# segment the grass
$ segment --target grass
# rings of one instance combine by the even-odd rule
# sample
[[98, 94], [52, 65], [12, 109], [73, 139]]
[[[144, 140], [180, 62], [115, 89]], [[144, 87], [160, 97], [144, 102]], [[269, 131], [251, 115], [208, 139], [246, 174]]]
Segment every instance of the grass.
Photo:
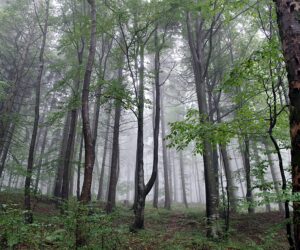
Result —
[[265, 213], [259, 213], [254, 215], [240, 214], [232, 216], [230, 232], [228, 236], [218, 242], [209, 241], [205, 236], [206, 229], [204, 211], [197, 207], [186, 209], [181, 206], [177, 206], [168, 211], [164, 209], [155, 209], [147, 205], [145, 211], [145, 229], [135, 233], [130, 232], [129, 227], [133, 220], [133, 211], [120, 205], [111, 215], [106, 215], [102, 210], [99, 204], [95, 204], [92, 210], [78, 212], [78, 205], [75, 201], [71, 201], [66, 212], [62, 216], [54, 205], [46, 199], [41, 199], [35, 203], [34, 217], [36, 221], [31, 225], [23, 224], [22, 195], [16, 193], [12, 194], [0, 193], [0, 204], [7, 204], [4, 210], [0, 211], [0, 249], [75, 249], [75, 244], [77, 225], [84, 234], [86, 239], [85, 245], [78, 249], [134, 249], [138, 250], [143, 249], [151, 250], [162, 249], [170, 250], [199, 249], [227, 250], [238, 249], [244, 250], [277, 249], [288, 249], [288, 245], [285, 237], [283, 216], [279, 212]]

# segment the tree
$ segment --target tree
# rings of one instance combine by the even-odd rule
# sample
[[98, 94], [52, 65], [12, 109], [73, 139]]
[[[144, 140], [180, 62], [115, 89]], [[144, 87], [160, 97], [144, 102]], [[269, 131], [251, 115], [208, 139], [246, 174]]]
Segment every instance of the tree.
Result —
[[[30, 145], [28, 158], [27, 171], [25, 183], [25, 193], [24, 206], [26, 210], [25, 217], [25, 223], [33, 223], [33, 217], [31, 209], [31, 182], [34, 160], [34, 155], [38, 130], [40, 111], [39, 113], [40, 105], [40, 91], [42, 80], [44, 69], [44, 54], [46, 46], [48, 27], [49, 12], [50, 4], [50, 0], [46, 0], [45, 3], [46, 4], [45, 9], [46, 12], [43, 26], [39, 23], [42, 35], [42, 41], [39, 56], [39, 68], [37, 77], [35, 85], [35, 109], [34, 122]], [[35, 5], [35, 12], [37, 10]], [[37, 16], [37, 11], [36, 13]]]
[[[170, 209], [171, 207], [171, 194], [170, 189], [172, 189], [172, 184], [170, 183], [169, 185], [169, 177], [171, 181], [171, 175], [172, 175], [171, 171], [169, 172], [171, 169], [170, 163], [168, 159], [166, 143], [165, 139], [166, 135], [165, 123], [165, 119], [164, 98], [163, 91], [162, 89], [161, 106], [161, 138], [162, 142], [163, 160], [164, 178], [165, 198], [165, 202], [164, 206], [166, 209]], [[170, 172], [170, 176], [169, 174]]]
[[[193, 17], [193, 13], [186, 11], [187, 38], [192, 59], [191, 58], [195, 82], [197, 97], [199, 114], [203, 121], [209, 121], [209, 111], [207, 102], [206, 85], [206, 78], [208, 73], [208, 69], [211, 57], [213, 35], [219, 28], [218, 21], [221, 16], [221, 12], [214, 15], [210, 23], [210, 27], [208, 32], [203, 32], [205, 20], [201, 17], [201, 13], [199, 12], [194, 13], [194, 20]], [[213, 161], [213, 153], [212, 144], [206, 140], [204, 142], [203, 154], [205, 178], [206, 194], [206, 212], [208, 220], [207, 221], [209, 226], [208, 229], [207, 234], [213, 238], [218, 238], [219, 231], [220, 229], [218, 225], [218, 192], [216, 180], [216, 173], [214, 172]], [[206, 46], [208, 43], [208, 53], [206, 50]], [[214, 12], [216, 12], [215, 8]]]
[[91, 29], [90, 36], [89, 53], [85, 71], [83, 83], [82, 98], [82, 114], [83, 130], [85, 153], [84, 174], [84, 178], [83, 185], [80, 200], [84, 203], [88, 203], [91, 199], [91, 191], [92, 177], [95, 158], [95, 138], [92, 137], [92, 132], [90, 124], [89, 111], [89, 90], [94, 61], [96, 50], [96, 29], [97, 25], [96, 20], [96, 4], [95, 0], [87, 0], [90, 6]]
[[186, 208], [188, 208], [187, 197], [186, 190], [185, 177], [185, 173], [183, 154], [181, 150], [179, 153], [180, 170], [180, 177], [181, 181], [182, 191], [183, 202]]
[[[75, 66], [75, 70], [74, 85], [73, 91], [72, 102], [73, 106], [70, 112], [70, 121], [66, 146], [63, 163], [63, 179], [62, 186], [61, 197], [66, 200], [69, 198], [70, 177], [71, 165], [72, 158], [74, 154], [75, 143], [76, 131], [78, 116], [78, 102], [80, 93], [81, 85], [81, 69], [83, 62], [83, 57], [85, 46], [85, 40], [82, 34], [83, 33], [82, 28], [83, 24], [81, 22], [77, 24], [76, 16], [80, 16], [80, 12], [77, 10], [82, 6], [79, 6], [75, 3], [71, 3], [71, 11], [72, 13], [70, 23], [65, 22], [65, 26], [69, 25], [68, 30], [72, 30], [73, 34], [69, 34], [76, 50], [78, 65]], [[77, 34], [78, 32], [80, 36], [74, 38]]]
[[[119, 145], [120, 124], [121, 112], [121, 100], [117, 98], [115, 101], [115, 112], [114, 119], [113, 140], [112, 145], [111, 166], [110, 179], [109, 184], [108, 197], [106, 209], [107, 213], [111, 213], [113, 210], [115, 206], [116, 198], [116, 189], [118, 180], [119, 162], [119, 152], [120, 154]], [[122, 89], [122, 82], [123, 78], [122, 71], [123, 71], [122, 66], [122, 62], [118, 73], [118, 80], [119, 88]], [[123, 59], [123, 56], [120, 58]], [[121, 62], [123, 61], [122, 59]]]
[[[292, 177], [293, 194], [297, 196], [300, 192], [300, 144], [298, 143], [300, 134], [300, 80], [300, 68], [299, 64], [300, 46], [299, 48], [300, 35], [299, 31], [300, 25], [298, 18], [300, 11], [300, 5], [298, 1], [294, 1], [276, 0], [277, 20], [279, 28], [281, 41], [282, 41], [282, 49], [286, 64], [289, 87], [290, 111], [290, 124], [291, 146], [291, 155]], [[293, 201], [293, 221], [295, 245], [296, 249], [300, 249], [300, 203], [297, 199]]]

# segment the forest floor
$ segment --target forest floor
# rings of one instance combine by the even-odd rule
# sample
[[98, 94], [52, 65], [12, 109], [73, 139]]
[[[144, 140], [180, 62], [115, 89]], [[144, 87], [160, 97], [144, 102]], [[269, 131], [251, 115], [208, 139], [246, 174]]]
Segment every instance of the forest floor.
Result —
[[99, 204], [95, 203], [89, 210], [89, 214], [84, 211], [78, 212], [78, 203], [70, 202], [66, 211], [61, 215], [61, 211], [50, 199], [43, 197], [33, 201], [34, 213], [34, 223], [30, 225], [23, 224], [22, 199], [22, 194], [12, 193], [0, 193], [0, 249], [75, 249], [76, 235], [78, 235], [78, 230], [85, 239], [84, 246], [77, 249], [133, 249], [140, 250], [144, 249], [151, 250], [162, 249], [171, 250], [192, 249], [207, 250], [222, 249], [226, 250], [241, 249], [278, 249], [283, 250], [288, 248], [284, 230], [285, 226], [283, 215], [278, 212], [264, 213], [258, 213], [254, 215], [240, 214], [231, 215], [230, 229], [226, 237], [218, 242], [209, 241], [205, 236], [205, 219], [203, 209], [195, 208], [185, 209], [178, 206], [169, 211], [161, 208], [155, 209], [147, 206], [145, 212], [145, 229], [135, 233], [130, 232], [129, 227], [133, 220], [133, 211], [121, 205], [110, 215], [106, 215]]

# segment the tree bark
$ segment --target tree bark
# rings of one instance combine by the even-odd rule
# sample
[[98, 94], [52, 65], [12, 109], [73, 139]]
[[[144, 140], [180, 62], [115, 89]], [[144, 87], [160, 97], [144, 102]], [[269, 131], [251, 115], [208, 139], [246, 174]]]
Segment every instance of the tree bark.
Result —
[[174, 189], [173, 171], [174, 171], [171, 163], [170, 154], [170, 150], [167, 149], [167, 160], [168, 164], [167, 164], [169, 172], [168, 174], [169, 184], [169, 190], [170, 204], [170, 208], [174, 200], [174, 192], [173, 187]]
[[[144, 44], [140, 42], [140, 60], [139, 77], [138, 102], [138, 107], [137, 122], [138, 126], [137, 139], [136, 167], [136, 199], [134, 209], [135, 213], [135, 217], [134, 222], [132, 226], [133, 229], [140, 229], [144, 228], [144, 212], [146, 193], [144, 179], [144, 160], [143, 162], [144, 154], [144, 144], [143, 140], [144, 134], [144, 122], [143, 124], [144, 116]], [[153, 182], [154, 184], [155, 178]]]
[[104, 146], [102, 159], [101, 174], [100, 172], [99, 184], [98, 189], [97, 200], [102, 200], [103, 198], [104, 176], [105, 172], [105, 168], [107, 152], [109, 137], [110, 123], [111, 117], [111, 113], [112, 107], [111, 109], [111, 104], [109, 104], [109, 109], [107, 115], [106, 129], [104, 142]]
[[185, 176], [184, 166], [183, 155], [182, 151], [180, 151], [179, 154], [180, 170], [180, 174], [181, 182], [182, 192], [183, 202], [186, 208], [188, 208], [187, 197], [186, 193]]
[[227, 186], [229, 197], [228, 197], [230, 204], [230, 208], [232, 212], [236, 212], [237, 210], [237, 205], [236, 200], [237, 202], [236, 192], [236, 188], [234, 185], [234, 180], [232, 174], [231, 167], [230, 169], [229, 159], [227, 151], [226, 146], [220, 145], [220, 149], [222, 157], [225, 174], [226, 178]]
[[245, 147], [243, 151], [243, 157], [245, 170], [246, 178], [246, 198], [248, 205], [248, 212], [249, 214], [253, 214], [255, 212], [253, 202], [252, 188], [251, 181], [251, 172], [250, 155], [249, 144], [249, 140], [246, 135], [246, 137], [244, 139], [244, 145]]
[[154, 141], [153, 150], [153, 170], [152, 174], [155, 179], [155, 186], [154, 193], [153, 206], [157, 208], [158, 206], [158, 194], [159, 188], [158, 169], [158, 162], [159, 142], [160, 120], [160, 111], [161, 109], [160, 104], [161, 100], [160, 85], [160, 47], [158, 35], [158, 27], [157, 25], [154, 35], [155, 56], [154, 61], [155, 86], [155, 91], [153, 90], [155, 94], [154, 98], [153, 103], [155, 103], [154, 108], [155, 106], [154, 119], [153, 140]]
[[[73, 107], [71, 111], [70, 125], [65, 154], [64, 156], [63, 169], [63, 179], [61, 196], [63, 200], [68, 200], [69, 196], [70, 186], [70, 173], [72, 157], [74, 156], [75, 141], [78, 116], [78, 107]], [[80, 73], [83, 60], [84, 44], [83, 40], [82, 38], [82, 43], [80, 49], [79, 47], [77, 52], [78, 64], [78, 70], [77, 70], [75, 83], [74, 90], [75, 90], [73, 98], [77, 99], [79, 96], [80, 87], [81, 75]]]
[[[287, 69], [289, 85], [290, 115], [290, 124], [291, 146], [292, 183], [293, 194], [300, 194], [300, 145], [299, 141], [300, 135], [300, 67], [299, 63], [300, 57], [300, 49], [299, 45], [300, 37], [300, 25], [299, 21], [300, 7], [300, 3], [294, 0], [290, 1], [284, 0], [276, 0], [277, 19], [282, 43], [282, 47]], [[295, 245], [296, 249], [300, 249], [300, 202], [296, 200], [293, 203], [293, 221]]]
[[80, 140], [80, 144], [79, 155], [77, 167], [77, 183], [76, 192], [77, 200], [81, 199], [80, 198], [80, 186], [81, 188], [80, 184], [81, 170], [82, 153], [83, 149], [83, 136], [81, 133]]
[[89, 53], [86, 66], [83, 84], [82, 97], [82, 113], [83, 131], [85, 150], [84, 176], [83, 184], [80, 199], [84, 204], [88, 203], [91, 199], [91, 191], [92, 177], [95, 158], [95, 137], [93, 140], [92, 133], [90, 124], [89, 111], [89, 90], [94, 62], [95, 55], [96, 49], [96, 29], [97, 25], [96, 20], [96, 7], [95, 0], [87, 0], [90, 6], [91, 29], [90, 36], [90, 42]]
[[172, 152], [172, 162], [171, 166], [173, 169], [173, 174], [174, 186], [173, 190], [174, 194], [174, 202], [177, 203], [178, 201], [178, 193], [177, 189], [178, 185], [177, 183], [178, 179], [176, 178], [177, 176], [176, 171], [175, 158], [175, 154], [173, 150]]
[[[186, 18], [188, 41], [190, 50], [192, 58], [192, 66], [195, 80], [197, 99], [199, 114], [202, 120], [208, 121], [208, 111], [205, 80], [206, 76], [206, 68], [204, 64], [204, 51], [203, 38], [200, 27], [201, 22], [198, 16], [195, 21], [195, 26], [196, 38], [194, 38], [191, 22], [191, 16], [189, 12], [186, 14]], [[220, 227], [218, 221], [219, 216], [218, 211], [218, 192], [215, 173], [213, 166], [213, 161], [212, 146], [209, 141], [204, 139], [203, 146], [204, 144], [203, 151], [204, 172], [206, 192], [206, 201], [207, 231], [207, 236], [216, 239], [219, 237]]]
[[31, 209], [31, 188], [32, 174], [34, 161], [34, 157], [36, 141], [38, 130], [39, 120], [40, 112], [39, 114], [40, 102], [40, 91], [42, 80], [43, 73], [44, 69], [44, 53], [46, 44], [48, 29], [49, 8], [50, 0], [46, 0], [46, 11], [45, 22], [43, 28], [41, 26], [42, 38], [42, 42], [39, 55], [39, 64], [40, 62], [39, 69], [37, 79], [35, 85], [35, 109], [34, 122], [30, 145], [28, 159], [26, 175], [25, 183], [24, 202], [24, 206], [26, 210], [24, 214], [26, 223], [33, 223], [33, 215]]
[[163, 161], [164, 179], [164, 183], [165, 199], [164, 208], [169, 209], [171, 208], [171, 202], [170, 187], [171, 185], [169, 183], [169, 165], [167, 153], [167, 148], [165, 139], [166, 135], [165, 123], [164, 106], [164, 99], [162, 95], [161, 100], [161, 135], [162, 145]]
[[[111, 213], [115, 207], [116, 199], [116, 192], [118, 177], [119, 154], [119, 139], [120, 129], [121, 107], [121, 101], [116, 99], [115, 102], [115, 109], [114, 124], [113, 137], [112, 150], [111, 167], [111, 171], [109, 185], [108, 197], [107, 201], [106, 210], [107, 213]], [[119, 71], [118, 80], [121, 87], [122, 87], [122, 68], [120, 68]]]
[[[237, 206], [236, 199], [237, 201], [236, 192], [236, 188], [234, 185], [234, 180], [232, 175], [232, 171], [230, 167], [229, 159], [227, 151], [226, 146], [222, 145], [219, 145], [223, 163], [226, 179], [228, 193], [229, 195], [228, 199], [229, 199], [230, 208], [232, 212], [236, 212], [237, 208]], [[219, 107], [217, 107], [217, 119], [220, 124], [221, 121], [221, 116]]]
[[44, 155], [45, 150], [47, 141], [48, 129], [46, 126], [44, 129], [43, 142], [42, 140], [41, 150], [39, 158], [39, 161], [37, 167], [37, 175], [34, 190], [34, 194], [36, 194], [38, 190], [38, 186], [39, 184], [41, 171]]
[[57, 197], [61, 197], [62, 186], [63, 174], [64, 170], [63, 166], [63, 160], [64, 158], [67, 145], [67, 141], [69, 130], [70, 124], [70, 120], [71, 116], [70, 113], [68, 113], [65, 120], [63, 132], [62, 137], [62, 139], [60, 151], [58, 159], [58, 163], [57, 168], [55, 180], [54, 192], [54, 196]]
[[238, 160], [237, 162], [237, 157], [235, 153], [235, 151], [232, 152], [236, 167], [237, 175], [240, 186], [242, 193], [242, 197], [244, 198], [246, 197], [244, 189], [243, 182], [241, 176], [241, 169], [239, 167]]
[[269, 165], [271, 173], [274, 186], [275, 191], [277, 196], [278, 202], [279, 211], [282, 212], [284, 211], [284, 206], [282, 202], [281, 203], [280, 193], [280, 189], [276, 174], [274, 162], [273, 161], [271, 152], [270, 147], [268, 144], [267, 140], [265, 140], [263, 141], [265, 148]]
[[196, 159], [195, 161], [195, 165], [196, 177], [198, 189], [199, 195], [199, 200], [200, 204], [204, 203], [202, 202], [201, 193], [201, 182], [199, 173], [200, 169], [199, 171], [199, 164], [198, 166]]

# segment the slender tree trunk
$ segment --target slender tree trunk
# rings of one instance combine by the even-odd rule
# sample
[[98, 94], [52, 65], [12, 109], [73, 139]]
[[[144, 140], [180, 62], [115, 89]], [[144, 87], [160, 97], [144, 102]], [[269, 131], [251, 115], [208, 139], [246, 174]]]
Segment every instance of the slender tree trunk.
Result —
[[40, 91], [42, 79], [44, 68], [44, 53], [46, 45], [48, 26], [49, 8], [50, 0], [46, 0], [46, 13], [44, 26], [41, 29], [42, 34], [43, 34], [41, 47], [39, 55], [39, 62], [40, 64], [37, 79], [35, 85], [35, 107], [34, 124], [31, 139], [29, 151], [28, 161], [26, 174], [25, 185], [25, 189], [24, 206], [26, 210], [25, 214], [25, 223], [33, 223], [33, 215], [31, 209], [31, 189], [30, 191], [31, 185], [32, 175], [34, 160], [34, 156], [36, 140], [38, 131], [39, 120], [40, 112], [39, 114], [40, 102]]
[[263, 142], [264, 144], [267, 156], [270, 169], [274, 186], [274, 190], [275, 189], [278, 201], [278, 203], [279, 211], [283, 212], [284, 210], [284, 206], [282, 202], [281, 203], [280, 192], [279, 182], [278, 184], [275, 168], [274, 163], [272, 157], [270, 146], [269, 146], [267, 141], [265, 139]]
[[[111, 173], [111, 169], [108, 165], [108, 172], [106, 176], [106, 180], [107, 180], [104, 186], [105, 186], [105, 193], [104, 200], [106, 200], [107, 202], [108, 198], [109, 184], [109, 182]], [[112, 158], [112, 145], [111, 140], [112, 142], [112, 135], [110, 139], [109, 138], [110, 145], [108, 147], [109, 152], [108, 155], [108, 160]]]
[[[208, 117], [208, 109], [207, 102], [205, 76], [206, 72], [204, 63], [203, 38], [202, 34], [199, 34], [201, 31], [200, 25], [201, 21], [198, 16], [195, 22], [196, 38], [194, 38], [191, 22], [191, 16], [189, 12], [186, 15], [186, 19], [188, 39], [189, 46], [192, 57], [192, 64], [195, 81], [197, 98], [199, 113], [200, 117]], [[207, 236], [216, 239], [219, 237], [220, 227], [218, 221], [219, 216], [218, 211], [218, 190], [216, 181], [215, 170], [213, 166], [213, 162], [212, 145], [208, 140], [204, 140], [203, 145], [203, 152], [204, 172], [206, 192], [206, 201], [207, 231]], [[203, 118], [207, 120], [208, 122], [208, 118]]]
[[171, 205], [174, 200], [173, 193], [174, 193], [173, 186], [173, 169], [171, 163], [170, 154], [170, 150], [167, 150], [167, 164], [168, 162], [167, 166], [169, 171], [168, 175], [169, 179], [169, 188], [170, 206], [171, 208]]
[[198, 166], [196, 159], [195, 161], [195, 165], [196, 177], [199, 195], [199, 200], [200, 204], [204, 203], [202, 202], [201, 193], [201, 182], [199, 174], [199, 164]]
[[245, 170], [246, 176], [246, 186], [247, 188], [246, 199], [248, 203], [248, 212], [249, 214], [253, 214], [255, 212], [253, 202], [252, 188], [251, 181], [251, 172], [250, 155], [249, 144], [249, 140], [246, 136], [244, 140], [244, 145], [245, 147], [243, 151], [243, 157]]
[[97, 25], [96, 20], [96, 5], [95, 0], [87, 0], [90, 6], [91, 30], [89, 51], [84, 78], [83, 84], [82, 99], [82, 113], [83, 131], [85, 150], [84, 178], [83, 183], [80, 199], [83, 203], [88, 203], [91, 199], [91, 191], [92, 177], [95, 158], [95, 139], [92, 138], [92, 133], [90, 124], [89, 111], [89, 90], [94, 61], [96, 50], [96, 29]]
[[154, 188], [153, 192], [154, 190], [153, 201], [153, 206], [154, 208], [158, 208], [159, 188], [159, 176], [158, 173], [154, 184]]
[[178, 181], [177, 183], [178, 179], [176, 178], [177, 176], [177, 174], [175, 162], [175, 154], [173, 150], [172, 153], [172, 164], [171, 164], [173, 168], [173, 174], [174, 186], [173, 191], [174, 189], [174, 200], [176, 204], [178, 201], [178, 191], [177, 193]]
[[102, 200], [103, 198], [104, 177], [105, 171], [105, 167], [106, 161], [107, 151], [109, 136], [110, 124], [111, 116], [111, 112], [112, 108], [110, 103], [109, 105], [109, 109], [107, 115], [106, 129], [104, 142], [104, 146], [102, 160], [101, 172], [100, 174], [98, 191], [97, 198], [97, 200]]
[[[69, 175], [69, 190], [68, 192], [69, 196], [73, 197], [71, 196], [73, 196], [74, 184], [74, 176], [75, 168], [74, 164], [71, 164], [71, 167]], [[74, 155], [75, 151], [74, 153], [75, 148], [73, 151], [72, 157], [70, 158], [74, 159]]]
[[36, 181], [35, 183], [34, 194], [36, 194], [38, 190], [38, 186], [39, 184], [41, 171], [44, 155], [44, 153], [47, 141], [48, 129], [46, 126], [44, 129], [43, 142], [42, 140], [41, 150], [39, 158], [37, 173]]
[[243, 182], [241, 176], [241, 172], [240, 174], [241, 168], [240, 170], [236, 155], [235, 154], [233, 150], [233, 157], [235, 162], [236, 168], [237, 175], [240, 186], [241, 192], [242, 190], [242, 197], [244, 198], [246, 197], [244, 189]]
[[57, 170], [55, 179], [54, 194], [55, 197], [61, 197], [62, 187], [63, 174], [64, 170], [63, 166], [63, 161], [65, 154], [67, 145], [69, 129], [70, 125], [70, 122], [71, 116], [69, 112], [66, 117], [63, 132], [62, 137], [63, 139], [62, 140], [59, 157], [58, 160]]
[[228, 197], [230, 205], [230, 209], [234, 212], [236, 212], [237, 208], [237, 202], [236, 204], [237, 199], [236, 194], [236, 188], [234, 185], [234, 180], [232, 174], [231, 167], [230, 169], [229, 159], [227, 151], [226, 146], [220, 145], [220, 149], [222, 157], [224, 168], [226, 178], [227, 186], [229, 197]]
[[186, 193], [185, 176], [184, 166], [183, 155], [182, 151], [181, 150], [179, 154], [180, 170], [180, 176], [181, 180], [182, 192], [183, 202], [186, 208], [188, 208], [187, 197]]
[[[107, 202], [106, 211], [107, 213], [111, 213], [115, 207], [116, 199], [116, 192], [118, 177], [119, 154], [119, 139], [120, 129], [121, 107], [121, 101], [119, 100], [115, 100], [115, 109], [114, 124], [113, 137], [112, 150], [111, 167], [111, 171], [109, 185], [108, 198]], [[120, 68], [119, 71], [118, 80], [121, 87], [122, 87], [122, 68]]]
[[116, 181], [118, 182], [120, 174], [120, 146], [118, 146], [117, 162], [117, 166]]
[[165, 198], [165, 202], [164, 206], [166, 209], [170, 209], [171, 207], [171, 203], [170, 186], [172, 185], [169, 185], [169, 164], [167, 154], [167, 150], [165, 138], [166, 136], [164, 108], [164, 99], [162, 95], [161, 100], [161, 134], [162, 146], [163, 160], [164, 180]]
[[[134, 209], [135, 213], [135, 217], [134, 222], [132, 228], [135, 229], [140, 229], [144, 228], [144, 212], [146, 193], [145, 194], [144, 171], [144, 160], [143, 162], [144, 154], [144, 144], [143, 140], [144, 134], [144, 126], [143, 122], [144, 118], [144, 45], [140, 43], [140, 63], [139, 74], [140, 82], [139, 80], [138, 101], [138, 114], [137, 121], [138, 125], [137, 140], [136, 166], [136, 195], [135, 193], [136, 199]], [[155, 177], [153, 182], [154, 184]]]
[[[153, 105], [152, 119], [153, 131], [153, 135], [154, 147], [159, 145], [157, 144], [158, 138], [155, 137], [159, 135], [157, 133], [156, 120], [157, 116], [156, 115], [157, 109], [156, 111], [157, 105], [156, 101], [157, 103], [155, 92], [156, 94], [156, 89], [155, 87], [157, 79], [159, 82], [159, 75], [157, 78], [157, 74], [156, 71], [160, 69], [156, 69], [157, 65], [156, 60], [157, 60], [157, 56], [155, 53], [155, 83], [153, 86], [152, 92], [153, 96], [152, 95]], [[159, 176], [157, 172], [157, 176], [154, 185], [153, 205], [154, 208], [158, 208], [159, 184]], [[158, 166], [158, 150], [155, 149], [157, 148], [154, 148], [153, 153], [153, 167], [156, 163], [156, 169]], [[155, 39], [157, 39], [157, 30], [155, 34]], [[156, 41], [155, 44], [157, 43]]]
[[80, 144], [79, 155], [77, 167], [77, 183], [76, 192], [77, 200], [81, 199], [80, 198], [80, 189], [81, 185], [80, 185], [81, 169], [82, 156], [83, 148], [83, 136], [81, 133], [80, 140]]
[[130, 181], [131, 175], [129, 165], [127, 165], [127, 180], [126, 184], [127, 182], [126, 197], [126, 203], [129, 203], [130, 197], [131, 182]]
[[[76, 131], [78, 116], [78, 109], [77, 107], [73, 107], [72, 111], [71, 109], [71, 114], [69, 131], [66, 148], [63, 165], [64, 170], [63, 173], [63, 179], [61, 196], [63, 200], [68, 200], [69, 196], [70, 186], [70, 178], [71, 162], [74, 155], [74, 154]], [[78, 69], [74, 88], [75, 90], [73, 98], [78, 99], [79, 97], [80, 84], [81, 78], [81, 74], [80, 72], [83, 59], [84, 45], [83, 41], [82, 44], [80, 48], [77, 52], [78, 64]]]
[[212, 163], [214, 172], [214, 176], [216, 185], [217, 192], [216, 193], [218, 202], [217, 203], [218, 208], [219, 206], [220, 195], [219, 193], [220, 189], [219, 178], [219, 157], [217, 147], [216, 147], [212, 149]]
[[[232, 176], [232, 171], [230, 167], [229, 159], [226, 147], [227, 146], [219, 145], [223, 163], [226, 179], [228, 193], [229, 195], [228, 199], [229, 199], [230, 208], [232, 212], [236, 212], [237, 207], [236, 200], [237, 199], [235, 191], [234, 180]], [[221, 121], [221, 116], [220, 111], [218, 106], [217, 111], [217, 119], [220, 124]]]
[[160, 47], [158, 35], [158, 27], [157, 25], [154, 36], [155, 54], [154, 63], [155, 85], [155, 92], [153, 89], [153, 93], [155, 93], [155, 97], [153, 94], [153, 103], [155, 103], [154, 120], [153, 125], [154, 123], [153, 136], [154, 145], [153, 152], [153, 172], [156, 178], [155, 183], [154, 195], [153, 206], [157, 208], [158, 206], [158, 193], [159, 189], [158, 168], [158, 159], [159, 145], [160, 117], [161, 103], [160, 82]]
[[199, 195], [199, 191], [197, 185], [196, 167], [195, 161], [193, 158], [192, 167], [192, 173], [191, 180], [192, 178], [191, 182], [193, 182], [194, 186], [190, 188], [193, 189], [195, 190], [195, 199], [196, 197], [195, 201], [196, 203], [199, 202], [200, 198]]

